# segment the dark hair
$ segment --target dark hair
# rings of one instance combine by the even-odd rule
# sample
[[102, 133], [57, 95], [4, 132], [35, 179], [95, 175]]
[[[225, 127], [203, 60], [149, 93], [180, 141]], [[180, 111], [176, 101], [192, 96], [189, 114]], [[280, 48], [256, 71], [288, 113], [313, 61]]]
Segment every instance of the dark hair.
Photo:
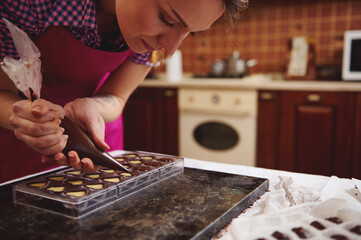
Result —
[[240, 12], [248, 7], [248, 0], [222, 0], [224, 4], [225, 8], [225, 12], [223, 16], [223, 20], [224, 20], [229, 24], [233, 26], [234, 22], [240, 17]]

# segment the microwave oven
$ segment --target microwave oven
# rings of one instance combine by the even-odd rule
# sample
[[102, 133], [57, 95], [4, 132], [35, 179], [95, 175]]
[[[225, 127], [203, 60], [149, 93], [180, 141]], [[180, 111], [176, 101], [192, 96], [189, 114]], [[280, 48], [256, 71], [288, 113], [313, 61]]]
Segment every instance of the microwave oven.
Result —
[[361, 81], [361, 30], [352, 30], [350, 31], [346, 31], [344, 37], [343, 61], [342, 68], [342, 76], [343, 80], [348, 81]]

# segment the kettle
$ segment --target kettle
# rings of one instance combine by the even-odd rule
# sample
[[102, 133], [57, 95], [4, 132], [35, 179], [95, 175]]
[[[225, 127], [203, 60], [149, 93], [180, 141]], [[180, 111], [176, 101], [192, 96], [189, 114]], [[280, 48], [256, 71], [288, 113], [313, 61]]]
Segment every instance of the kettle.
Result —
[[224, 60], [220, 59], [216, 59], [216, 60], [212, 62], [211, 67], [211, 71], [210, 73], [211, 77], [224, 77], [226, 69], [226, 62]]
[[255, 66], [259, 62], [255, 59], [251, 59], [247, 60], [239, 58], [240, 54], [239, 51], [234, 51], [231, 57], [227, 61], [225, 72], [224, 76], [234, 78], [238, 77], [242, 77], [248, 74], [248, 68]]

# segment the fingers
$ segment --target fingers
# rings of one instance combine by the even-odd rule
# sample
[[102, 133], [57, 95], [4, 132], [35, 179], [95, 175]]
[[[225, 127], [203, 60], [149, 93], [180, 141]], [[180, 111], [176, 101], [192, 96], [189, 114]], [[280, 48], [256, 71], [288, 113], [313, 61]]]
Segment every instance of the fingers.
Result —
[[40, 123], [34, 123], [25, 119], [18, 118], [17, 116], [11, 116], [10, 122], [14, 128], [14, 133], [16, 137], [26, 143], [30, 147], [45, 156], [52, 155], [56, 153], [60, 152], [65, 148], [68, 137], [67, 135], [63, 135], [64, 129], [60, 127], [59, 128], [60, 120], [56, 119], [50, 122]]
[[61, 119], [64, 117], [64, 109], [60, 106], [47, 101], [42, 99], [39, 99], [32, 102], [28, 100], [19, 101], [12, 105], [14, 114], [19, 116], [21, 118], [27, 119], [31, 121], [38, 122], [42, 122], [51, 121], [56, 118]]
[[14, 131], [16, 137], [24, 142], [30, 147], [41, 154], [45, 156], [50, 156], [54, 154], [55, 153], [61, 152], [65, 147], [68, 139], [68, 135], [63, 135], [63, 131], [58, 132], [54, 134], [37, 137], [33, 137], [22, 133], [19, 131]]
[[106, 150], [110, 148], [107, 144], [104, 139], [105, 137], [105, 124], [103, 119], [99, 116], [96, 120], [92, 121], [89, 122], [89, 126], [88, 129], [93, 140], [95, 144], [99, 147], [104, 150]]
[[94, 143], [99, 147], [104, 150], [106, 150], [110, 148], [104, 140], [104, 134], [97, 134], [91, 133]]
[[98, 170], [99, 170], [100, 166], [93, 165], [95, 164], [90, 160], [92, 159], [86, 158], [85, 158], [81, 160], [83, 168], [84, 171], [88, 172], [92, 172]]
[[41, 162], [45, 163], [51, 160], [52, 158], [53, 157], [43, 156], [41, 158]]
[[52, 121], [42, 122], [44, 123], [33, 122], [29, 120], [22, 118], [21, 118], [16, 115], [12, 115], [10, 119], [11, 126], [12, 125], [15, 129], [15, 131], [19, 131], [24, 134], [34, 137], [38, 137], [46, 135], [56, 134], [59, 132], [61, 135], [64, 131], [64, 129], [60, 127], [61, 120], [57, 118], [58, 119], [53, 119]]
[[95, 144], [100, 148], [105, 150], [110, 148], [109, 147], [104, 140], [105, 124], [104, 120], [102, 116], [98, 110], [96, 103], [93, 98], [81, 98], [73, 101], [65, 105], [64, 108], [66, 112], [67, 117], [71, 119], [76, 124], [89, 133], [91, 137]]
[[31, 106], [31, 112], [35, 117], [40, 118], [46, 115], [49, 111], [50, 110], [48, 106], [44, 105], [45, 106], [36, 103], [32, 103]]
[[78, 155], [75, 151], [70, 151], [68, 154], [68, 156], [69, 164], [75, 169], [81, 170], [82, 168], [82, 163]]
[[39, 114], [41, 115], [46, 114], [50, 111], [58, 112], [59, 113], [63, 115], [65, 114], [64, 108], [59, 105], [55, 104], [54, 104], [50, 102], [43, 99], [38, 99], [32, 102], [31, 103], [31, 107], [35, 114]]
[[51, 156], [62, 151], [65, 148], [68, 137], [69, 136], [63, 135], [64, 129], [60, 127], [61, 120], [64, 116], [64, 111], [61, 106], [53, 104], [45, 100], [39, 99], [33, 102], [26, 100], [16, 102], [13, 106], [13, 112], [9, 120], [10, 123], [13, 128], [14, 133], [17, 138], [23, 141], [26, 145], [45, 156]]
[[69, 151], [68, 156], [68, 158], [62, 153], [55, 154], [54, 157], [58, 164], [68, 166], [74, 167], [72, 168], [79, 170], [83, 170], [86, 172], [93, 172], [99, 169], [99, 166], [95, 166], [91, 159], [87, 158], [80, 159], [76, 151]]
[[[38, 122], [42, 122], [51, 121], [54, 119], [62, 119], [64, 118], [64, 114], [59, 111], [53, 110], [49, 110], [49, 109], [46, 105], [45, 107], [38, 105], [34, 105], [36, 106], [32, 106], [31, 110], [32, 116], [29, 118], [32, 120]], [[19, 113], [20, 117], [26, 118], [28, 116], [21, 114], [23, 113]], [[16, 112], [16, 110], [18, 109], [14, 108], [14, 112]], [[30, 118], [32, 117], [33, 115], [33, 118]]]
[[56, 161], [59, 165], [69, 166], [69, 163], [66, 157], [63, 153], [60, 152], [58, 153], [53, 156]]

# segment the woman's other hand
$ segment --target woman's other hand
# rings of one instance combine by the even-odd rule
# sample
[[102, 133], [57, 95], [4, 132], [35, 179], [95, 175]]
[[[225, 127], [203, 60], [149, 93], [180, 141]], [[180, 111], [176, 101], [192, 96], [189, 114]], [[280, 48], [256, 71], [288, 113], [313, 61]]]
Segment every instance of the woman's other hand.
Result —
[[69, 151], [68, 156], [67, 158], [63, 153], [58, 153], [56, 154], [52, 157], [48, 157], [44, 156], [42, 160], [44, 161], [48, 161], [52, 159], [56, 160], [58, 164], [66, 166], [70, 166], [78, 170], [83, 170], [87, 172], [92, 172], [97, 170], [101, 167], [94, 164], [91, 160], [92, 159], [86, 158], [80, 159], [76, 151]]
[[[100, 148], [105, 150], [110, 147], [105, 143], [104, 139], [105, 135], [105, 123], [102, 117], [97, 108], [95, 100], [90, 98], [79, 98], [65, 105], [64, 109], [68, 118], [72, 120], [74, 124], [78, 126], [84, 131], [90, 135], [96, 145]], [[83, 170], [89, 172], [99, 169], [99, 166], [95, 165], [89, 158], [80, 159], [76, 151], [70, 151], [66, 157], [63, 153], [57, 153], [52, 157], [61, 165], [65, 165], [73, 167], [74, 169]], [[48, 161], [50, 157], [43, 157], [43, 161]]]
[[65, 105], [64, 110], [65, 108], [66, 116], [72, 120], [74, 124], [78, 126], [83, 130], [90, 135], [96, 146], [100, 148], [105, 150], [110, 148], [105, 141], [105, 122], [98, 108], [97, 102], [92, 98], [79, 98]]
[[14, 132], [15, 136], [31, 148], [45, 156], [50, 156], [60, 152], [65, 148], [68, 136], [63, 135], [64, 129], [59, 126], [64, 115], [64, 110], [61, 106], [53, 104], [52, 103], [42, 99], [38, 99], [33, 102], [26, 100], [17, 101], [12, 107], [12, 113], [9, 120]]

